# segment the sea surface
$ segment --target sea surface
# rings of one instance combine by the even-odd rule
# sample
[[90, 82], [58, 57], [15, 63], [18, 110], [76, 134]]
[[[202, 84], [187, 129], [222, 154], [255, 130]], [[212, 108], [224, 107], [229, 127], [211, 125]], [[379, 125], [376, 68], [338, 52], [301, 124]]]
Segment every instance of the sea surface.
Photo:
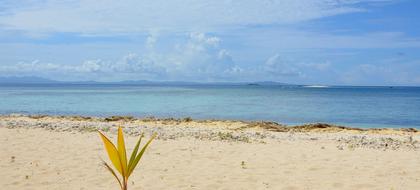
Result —
[[420, 128], [420, 87], [364, 87], [286, 86], [230, 85], [128, 85], [106, 84], [30, 84], [9, 85], [0, 85], [0, 114], [20, 113], [29, 114], [72, 115], [102, 116], [119, 115], [170, 117], [191, 117], [195, 119], [223, 119], [246, 120], [267, 120], [292, 125], [319, 122], [337, 124], [358, 127], [392, 127], [396, 128], [405, 127]]

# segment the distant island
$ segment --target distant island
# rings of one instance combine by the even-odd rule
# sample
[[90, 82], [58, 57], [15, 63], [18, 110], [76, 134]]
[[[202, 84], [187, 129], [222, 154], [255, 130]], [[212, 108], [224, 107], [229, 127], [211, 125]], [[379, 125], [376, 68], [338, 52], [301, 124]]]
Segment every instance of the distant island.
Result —
[[179, 81], [160, 81], [138, 80], [130, 80], [110, 82], [86, 81], [59, 81], [40, 77], [34, 76], [25, 76], [21, 77], [14, 76], [10, 77], [0, 77], [0, 84], [110, 84], [133, 85], [238, 85], [261, 86], [273, 86], [290, 85], [294, 85], [292, 84], [284, 83], [271, 81], [251, 82], [201, 82]]
[[58, 81], [48, 79], [39, 77], [31, 76], [26, 76], [22, 77], [0, 77], [0, 84], [32, 84], [39, 83], [37, 84], [54, 83], [58, 83]]

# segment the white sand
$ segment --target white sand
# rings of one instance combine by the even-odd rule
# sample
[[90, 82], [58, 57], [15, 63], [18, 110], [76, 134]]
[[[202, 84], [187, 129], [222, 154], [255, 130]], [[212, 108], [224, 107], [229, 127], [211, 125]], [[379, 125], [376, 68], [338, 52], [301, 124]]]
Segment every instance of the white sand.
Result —
[[[278, 140], [265, 139], [265, 143], [252, 143], [200, 140], [184, 138], [154, 141], [131, 178], [129, 189], [211, 189], [224, 189], [228, 190], [241, 189], [383, 189], [420, 189], [420, 151], [407, 149], [389, 150], [382, 150], [367, 148], [345, 148], [341, 151], [337, 146], [337, 142], [329, 139], [306, 140], [297, 138]], [[117, 183], [109, 173], [102, 167], [100, 158], [108, 161], [97, 133], [91, 132], [58, 132], [39, 129], [16, 128], [12, 129], [0, 127], [0, 189], [16, 190], [31, 189], [91, 190], [118, 189]], [[134, 147], [136, 137], [128, 137], [127, 147]]]

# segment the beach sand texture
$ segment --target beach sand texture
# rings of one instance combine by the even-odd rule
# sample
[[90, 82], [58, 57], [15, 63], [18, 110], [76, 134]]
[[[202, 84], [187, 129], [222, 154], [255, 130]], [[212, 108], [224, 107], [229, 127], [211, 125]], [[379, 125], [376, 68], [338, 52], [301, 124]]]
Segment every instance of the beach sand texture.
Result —
[[[353, 134], [339, 132], [324, 134], [307, 132], [303, 133], [286, 133], [255, 130], [248, 133], [275, 134], [260, 141], [252, 139], [248, 142], [233, 139], [217, 140], [211, 139], [189, 138], [184, 136], [169, 138], [161, 138], [154, 141], [130, 179], [129, 189], [261, 189], [403, 189], [420, 189], [420, 152], [417, 147], [418, 132], [409, 135], [395, 135], [396, 143], [400, 139], [411, 139], [413, 148], [402, 143], [396, 148], [385, 148], [381, 145], [373, 146], [357, 146], [341, 139], [354, 139]], [[0, 189], [69, 189], [73, 190], [118, 189], [116, 181], [101, 164], [101, 158], [109, 162], [98, 134], [93, 131], [62, 130], [54, 130], [42, 128], [14, 127], [6, 126], [13, 120], [33, 120], [26, 118], [9, 118], [0, 121]], [[138, 138], [133, 135], [127, 137], [127, 146], [131, 149]], [[365, 134], [366, 138], [376, 138], [385, 136], [381, 134]], [[111, 129], [106, 134], [116, 139], [115, 130]], [[166, 137], [172, 137], [166, 132], [161, 133]], [[42, 119], [36, 121], [42, 124]]]

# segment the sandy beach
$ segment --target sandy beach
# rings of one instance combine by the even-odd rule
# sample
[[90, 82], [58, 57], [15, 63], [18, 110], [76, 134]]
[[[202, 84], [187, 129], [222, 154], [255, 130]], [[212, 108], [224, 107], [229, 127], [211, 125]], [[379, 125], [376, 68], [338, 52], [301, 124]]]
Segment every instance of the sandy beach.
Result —
[[108, 160], [96, 130], [99, 129], [115, 139], [117, 126], [124, 126], [124, 131], [128, 136], [127, 143], [129, 148], [133, 147], [138, 135], [143, 132], [148, 136], [155, 131], [159, 136], [153, 143], [130, 180], [130, 189], [362, 189], [420, 189], [420, 133], [415, 129], [396, 130], [392, 129], [378, 129], [366, 130], [321, 124], [290, 127], [268, 122], [220, 121], [213, 120], [197, 121], [188, 118], [180, 119], [169, 119], [118, 117], [102, 118], [76, 117], [7, 115], [0, 117], [0, 188], [5, 189], [118, 189], [117, 183], [101, 164], [101, 159]]
[[142, 1], [42, 0], [0, 0], [0, 190], [420, 190], [420, 0], [245, 0]]

